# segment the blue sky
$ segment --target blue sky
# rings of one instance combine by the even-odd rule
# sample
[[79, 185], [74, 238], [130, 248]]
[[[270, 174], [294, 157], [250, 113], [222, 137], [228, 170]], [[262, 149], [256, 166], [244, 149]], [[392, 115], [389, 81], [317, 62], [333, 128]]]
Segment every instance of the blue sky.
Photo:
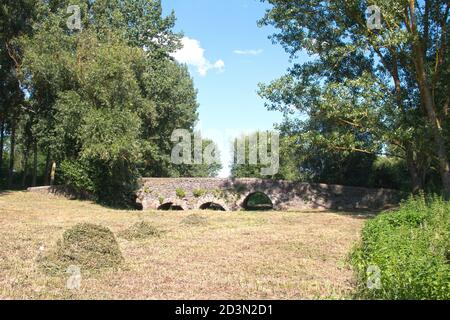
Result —
[[199, 113], [200, 120], [197, 129], [201, 130], [203, 136], [214, 139], [219, 145], [224, 168], [220, 175], [226, 177], [229, 173], [230, 152], [228, 139], [242, 132], [272, 129], [274, 124], [281, 121], [282, 117], [280, 113], [267, 111], [264, 106], [264, 102], [257, 94], [257, 83], [268, 82], [282, 76], [290, 65], [288, 56], [280, 45], [273, 45], [268, 36], [275, 31], [270, 27], [258, 28], [257, 21], [263, 17], [268, 5], [257, 0], [162, 0], [165, 15], [173, 9], [177, 17], [176, 30], [184, 33], [185, 48], [176, 54], [176, 59], [188, 65], [198, 91]]

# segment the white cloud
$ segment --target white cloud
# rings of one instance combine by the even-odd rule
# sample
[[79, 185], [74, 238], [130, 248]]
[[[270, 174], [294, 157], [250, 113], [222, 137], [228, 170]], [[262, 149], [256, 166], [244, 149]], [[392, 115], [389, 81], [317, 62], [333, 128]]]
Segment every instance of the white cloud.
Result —
[[234, 50], [234, 53], [240, 55], [250, 55], [255, 56], [260, 54], [264, 51], [261, 49], [252, 49], [250, 50]]
[[201, 46], [199, 41], [188, 37], [183, 37], [182, 42], [183, 48], [179, 50], [172, 54], [172, 55], [178, 62], [196, 67], [200, 75], [206, 76], [207, 72], [211, 70], [215, 69], [219, 71], [223, 71], [225, 66], [224, 61], [220, 59], [213, 63], [208, 60], [204, 55], [205, 51]]

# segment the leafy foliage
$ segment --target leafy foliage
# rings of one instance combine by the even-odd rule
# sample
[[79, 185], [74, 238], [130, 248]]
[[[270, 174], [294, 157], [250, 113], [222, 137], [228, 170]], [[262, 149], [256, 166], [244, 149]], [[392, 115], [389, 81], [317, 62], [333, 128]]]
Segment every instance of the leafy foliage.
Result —
[[[113, 205], [128, 204], [138, 176], [208, 176], [217, 174], [221, 165], [185, 166], [174, 166], [170, 160], [172, 145], [170, 138], [174, 129], [193, 129], [197, 117], [197, 94], [187, 68], [174, 61], [170, 54], [180, 47], [180, 35], [173, 31], [175, 17], [173, 13], [163, 18], [160, 0], [97, 0], [55, 1], [26, 0], [2, 5], [2, 23], [6, 31], [1, 35], [8, 45], [9, 51], [2, 47], [0, 77], [10, 78], [4, 97], [11, 95], [11, 99], [1, 104], [2, 160], [5, 131], [18, 146], [13, 154], [19, 157], [10, 161], [10, 176], [18, 165], [25, 182], [27, 175], [28, 159], [32, 151], [38, 158], [33, 164], [33, 177], [38, 174], [38, 166], [47, 184], [51, 165], [54, 161], [58, 166], [57, 176], [60, 182], [93, 194], [101, 202]], [[81, 8], [82, 30], [71, 30], [66, 26], [68, 5], [77, 5]], [[14, 32], [17, 23], [9, 20], [13, 12], [23, 14], [23, 19], [18, 21], [26, 32]], [[21, 109], [12, 109], [12, 105], [20, 105]], [[39, 164], [42, 158], [46, 164]]]
[[193, 189], [193, 194], [195, 198], [199, 198], [203, 196], [207, 193], [207, 190], [201, 189], [195, 189], [194, 191]]
[[181, 188], [177, 188], [176, 190], [176, 194], [178, 198], [182, 199], [186, 197], [186, 192], [185, 190]]
[[[363, 231], [361, 244], [357, 246], [352, 254], [351, 261], [357, 273], [358, 279], [358, 297], [378, 299], [450, 299], [450, 204], [436, 197], [427, 199], [422, 195], [421, 197], [413, 198], [402, 204], [400, 210], [383, 214], [368, 222]], [[370, 275], [366, 272], [370, 266], [377, 266], [381, 271], [381, 289], [369, 289], [366, 284]]]
[[[448, 91], [449, 60], [441, 57], [448, 56], [449, 10], [448, 1], [363, 1], [357, 0], [341, 1], [265, 0], [272, 5], [259, 25], [271, 25], [277, 29], [271, 40], [281, 44], [294, 60], [304, 51], [312, 56], [307, 62], [294, 63], [286, 75], [267, 85], [260, 85], [260, 95], [267, 100], [267, 108], [283, 112], [285, 120], [281, 127], [282, 133], [289, 136], [295, 134], [297, 139], [292, 145], [299, 144], [310, 150], [320, 150], [314, 154], [318, 161], [323, 154], [338, 155], [342, 160], [352, 153], [364, 156], [387, 156], [405, 160], [410, 179], [410, 189], [415, 192], [436, 184], [436, 172], [440, 177], [437, 182], [444, 193], [450, 196], [449, 134], [448, 95], [439, 93]], [[372, 29], [367, 26], [366, 10], [371, 4], [380, 7], [382, 17], [380, 29]]]

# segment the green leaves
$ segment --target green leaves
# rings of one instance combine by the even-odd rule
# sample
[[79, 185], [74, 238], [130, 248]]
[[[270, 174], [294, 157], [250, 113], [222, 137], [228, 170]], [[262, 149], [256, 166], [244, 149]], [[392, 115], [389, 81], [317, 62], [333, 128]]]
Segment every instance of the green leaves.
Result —
[[[449, 203], [435, 197], [427, 199], [421, 196], [403, 203], [399, 210], [381, 215], [367, 223], [363, 231], [361, 243], [357, 246], [352, 254], [351, 261], [357, 272], [358, 278], [358, 298], [389, 299], [450, 299], [450, 268], [447, 255], [450, 242], [450, 210]], [[377, 290], [370, 290], [366, 285], [368, 279], [366, 271], [369, 266], [378, 266], [381, 271], [381, 288]]]
[[120, 160], [132, 162], [136, 162], [140, 159], [139, 142], [138, 138], [140, 131], [140, 120], [137, 115], [128, 110], [110, 109], [109, 110], [93, 108], [83, 116], [83, 124], [80, 129], [83, 143], [80, 154], [81, 158], [92, 158], [107, 161], [116, 161]]
[[[448, 112], [439, 111], [449, 103], [439, 92], [449, 92], [446, 82], [436, 80], [448, 78], [448, 60], [439, 60], [439, 56], [448, 55], [448, 47], [443, 39], [448, 39], [448, 2], [440, 0], [417, 2], [412, 14], [407, 1], [399, 0], [362, 1], [356, 0], [327, 1], [285, 0], [265, 0], [272, 5], [259, 25], [271, 25], [277, 30], [271, 39], [281, 44], [294, 60], [294, 65], [288, 70], [288, 74], [267, 85], [260, 85], [260, 96], [267, 99], [266, 107], [271, 110], [279, 110], [287, 117], [281, 128], [285, 134], [298, 134], [303, 146], [316, 145], [321, 153], [341, 153], [345, 156], [354, 153], [377, 155], [388, 155], [406, 160], [413, 181], [422, 176], [420, 184], [431, 186], [442, 183], [434, 180], [434, 167], [440, 167], [443, 182], [448, 180], [448, 160], [436, 147], [445, 148], [441, 140], [449, 140], [434, 129], [437, 121], [424, 110], [426, 90], [433, 93], [440, 126], [449, 129]], [[381, 15], [381, 28], [370, 28], [367, 23], [366, 9], [374, 4], [379, 7]], [[424, 75], [427, 80], [435, 79], [434, 88], [425, 88], [423, 83], [420, 87], [417, 75]], [[297, 63], [296, 58], [301, 51], [310, 54], [310, 61]], [[411, 28], [411, 18], [416, 18], [417, 32]], [[308, 118], [298, 123], [288, 118]], [[420, 64], [426, 64], [425, 71], [417, 71]], [[418, 54], [422, 49], [424, 57], [422, 63]], [[300, 145], [292, 148], [306, 149]], [[428, 102], [428, 110], [433, 108]]]
[[[169, 160], [171, 146], [170, 137], [175, 128], [192, 128], [197, 117], [196, 91], [187, 69], [171, 59], [169, 54], [179, 47], [180, 36], [172, 31], [175, 19], [173, 14], [163, 18], [160, 0], [104, 0], [90, 1], [84, 0], [64, 1], [36, 2], [36, 18], [30, 26], [31, 32], [14, 40], [21, 52], [21, 69], [22, 79], [33, 114], [33, 119], [26, 122], [42, 150], [48, 155], [48, 161], [64, 162], [61, 183], [68, 183], [79, 189], [83, 187], [80, 180], [86, 179], [84, 187], [101, 201], [118, 204], [131, 202], [139, 167], [143, 175], [190, 174], [197, 172], [193, 169], [171, 167]], [[80, 6], [82, 30], [72, 30], [67, 27], [68, 5]]]

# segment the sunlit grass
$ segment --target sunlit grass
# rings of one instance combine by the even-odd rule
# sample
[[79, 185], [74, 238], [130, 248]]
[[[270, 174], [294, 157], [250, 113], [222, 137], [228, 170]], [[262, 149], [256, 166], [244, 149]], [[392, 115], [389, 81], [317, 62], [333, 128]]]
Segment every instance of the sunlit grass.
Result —
[[[226, 212], [208, 211], [186, 212], [150, 212], [114, 210], [88, 202], [73, 201], [22, 192], [0, 194], [0, 299], [17, 298], [35, 299], [42, 298], [73, 299], [288, 299], [342, 298], [349, 297], [353, 287], [351, 271], [345, 262], [348, 253], [358, 238], [364, 220], [357, 216], [322, 212]], [[43, 273], [36, 262], [38, 257], [53, 249], [65, 230], [79, 223], [95, 223], [106, 227], [114, 232], [125, 260], [119, 270], [109, 270], [102, 273], [82, 275], [81, 289], [77, 291], [67, 290], [65, 276], [53, 276]], [[130, 241], [117, 235], [144, 220], [162, 233], [157, 237], [147, 237]], [[185, 223], [191, 220], [193, 213], [201, 223]]]

